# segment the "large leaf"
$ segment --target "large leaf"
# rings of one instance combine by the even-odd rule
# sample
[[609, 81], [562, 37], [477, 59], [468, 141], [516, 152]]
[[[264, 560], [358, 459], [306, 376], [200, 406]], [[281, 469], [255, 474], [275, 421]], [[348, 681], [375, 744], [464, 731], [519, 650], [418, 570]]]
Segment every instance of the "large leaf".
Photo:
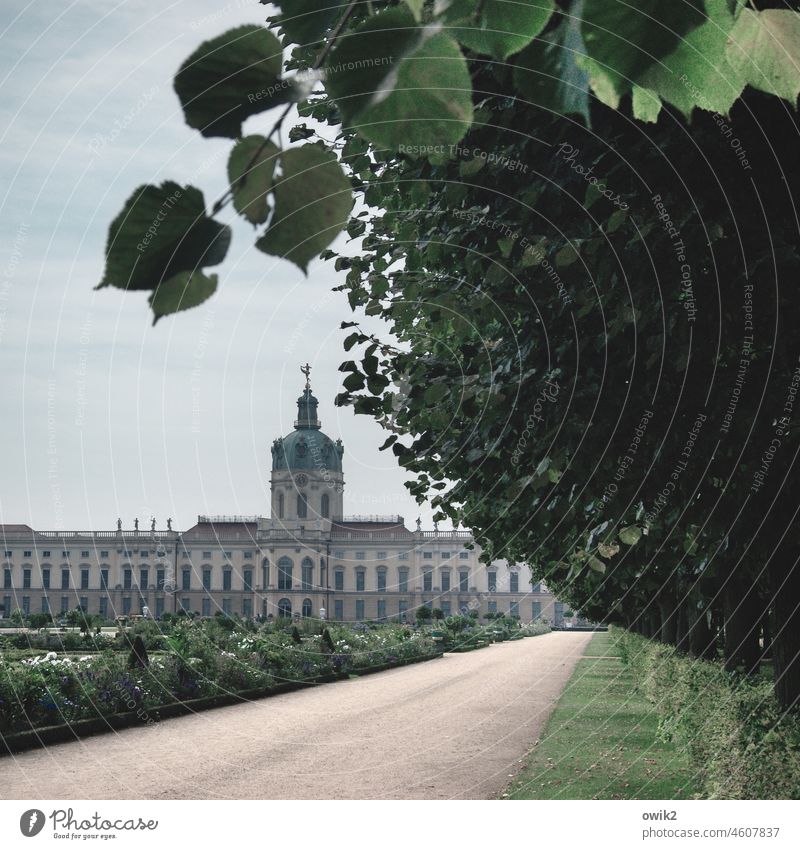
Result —
[[564, 115], [575, 114], [581, 115], [588, 124], [589, 112], [589, 84], [587, 72], [577, 64], [577, 58], [585, 52], [577, 18], [566, 18], [557, 28], [543, 37], [535, 39], [516, 59], [514, 74], [514, 85], [524, 99], [541, 107]]
[[554, 8], [553, 0], [478, 0], [454, 0], [442, 16], [448, 33], [473, 52], [491, 55], [502, 60], [522, 49], [543, 30], [551, 16]]
[[[695, 107], [726, 114], [744, 88], [743, 76], [728, 62], [728, 44], [734, 19], [729, 10], [728, 0], [706, 0], [707, 21], [687, 34], [670, 54], [644, 72], [639, 81], [642, 87], [650, 90], [682, 111], [688, 119]], [[652, 117], [654, 106], [649, 109], [641, 99], [640, 104], [650, 116], [641, 118], [647, 121]], [[634, 99], [638, 95], [634, 88]]]
[[106, 262], [104, 276], [98, 288], [110, 285], [125, 289], [153, 289], [163, 281], [182, 271], [189, 271], [223, 262], [232, 236], [229, 227], [207, 217], [202, 192], [191, 186], [184, 186], [168, 181], [159, 186], [145, 185], [136, 189], [110, 227], [106, 250]]
[[292, 85], [286, 81], [281, 81], [282, 53], [278, 39], [263, 26], [244, 24], [200, 45], [181, 66], [174, 80], [174, 87], [183, 108], [186, 121], [189, 126], [199, 130], [205, 136], [221, 136], [235, 138], [241, 135], [241, 126], [244, 119], [292, 99]]
[[744, 82], [759, 90], [784, 98], [795, 105], [800, 91], [800, 14], [791, 10], [769, 9], [757, 12], [750, 9], [743, 9], [730, 34], [728, 56], [729, 65], [741, 75]]
[[283, 257], [295, 263], [305, 272], [309, 262], [328, 246], [347, 223], [352, 204], [352, 195], [350, 183], [340, 166], [334, 153], [318, 145], [314, 144], [285, 151], [281, 156], [282, 177], [276, 181], [274, 190], [276, 206], [269, 227], [255, 245], [266, 253]]
[[355, 129], [379, 147], [425, 153], [457, 143], [469, 129], [472, 117], [472, 99], [471, 82], [466, 62], [455, 40], [431, 27], [419, 27], [407, 6], [398, 6], [371, 17], [340, 43], [329, 59], [326, 87], [337, 103], [347, 126]]
[[278, 20], [283, 31], [291, 41], [303, 45], [317, 43], [334, 23], [339, 15], [344, 11], [345, 5], [341, 0], [280, 0], [279, 5], [282, 13]]
[[604, 103], [616, 108], [621, 95], [629, 91], [646, 69], [675, 49], [684, 35], [705, 21], [702, 0], [681, 0], [679, 15], [674, 4], [660, 0], [638, 0], [636, 4], [620, 0], [583, 0], [579, 7], [579, 15], [582, 19], [581, 28], [587, 56], [577, 59], [589, 74], [593, 90]]
[[235, 209], [253, 224], [265, 223], [268, 216], [267, 196], [272, 189], [273, 179], [279, 148], [259, 135], [251, 135], [240, 140], [234, 147], [228, 160], [228, 177], [233, 195], [233, 202]]
[[154, 326], [162, 316], [194, 307], [204, 302], [216, 291], [218, 280], [217, 275], [206, 276], [198, 271], [193, 272], [183, 271], [159, 284], [148, 300], [154, 313]]

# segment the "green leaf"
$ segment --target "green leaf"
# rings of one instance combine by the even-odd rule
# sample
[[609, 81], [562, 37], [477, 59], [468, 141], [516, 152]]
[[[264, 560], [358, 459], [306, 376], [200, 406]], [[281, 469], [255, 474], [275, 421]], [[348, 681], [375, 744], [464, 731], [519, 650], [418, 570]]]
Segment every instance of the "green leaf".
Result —
[[109, 228], [104, 276], [97, 289], [110, 285], [118, 288], [139, 290], [154, 289], [163, 281], [182, 271], [188, 271], [222, 262], [229, 246], [231, 235], [230, 228], [206, 216], [204, 199], [201, 190], [168, 181], [159, 186], [143, 185], [135, 190]]
[[408, 6], [417, 22], [420, 22], [422, 18], [422, 13], [425, 2], [425, 0], [405, 0], [406, 5]]
[[447, 32], [475, 53], [491, 55], [501, 60], [521, 50], [543, 31], [553, 12], [554, 6], [553, 0], [454, 0], [441, 17], [447, 28]]
[[395, 149], [415, 155], [447, 152], [448, 147], [461, 140], [469, 128], [472, 116], [472, 97], [471, 82], [466, 62], [455, 40], [433, 28], [418, 26], [407, 6], [396, 6], [371, 17], [341, 41], [329, 58], [326, 88], [335, 100], [347, 126], [356, 130], [380, 148]]
[[237, 142], [230, 155], [228, 163], [228, 177], [233, 195], [234, 208], [249, 221], [254, 224], [264, 223], [267, 219], [269, 210], [267, 196], [272, 189], [275, 166], [280, 149], [260, 135], [250, 135]]
[[[677, 107], [688, 119], [695, 107], [726, 114], [744, 88], [743, 75], [729, 63], [729, 41], [735, 18], [729, 12], [727, 0], [706, 0], [707, 21], [687, 34], [670, 54], [644, 72], [639, 81], [640, 85]], [[637, 113], [637, 87], [633, 92], [634, 117], [640, 117]], [[642, 110], [643, 102], [640, 94], [638, 108]], [[641, 115], [641, 120], [656, 120]]]
[[619, 530], [619, 539], [624, 543], [629, 546], [635, 545], [640, 539], [642, 535], [641, 529], [637, 526], [629, 526]]
[[797, 12], [783, 9], [768, 9], [757, 12], [745, 8], [731, 30], [727, 55], [730, 66], [741, 75], [745, 83], [764, 92], [786, 99], [795, 105], [800, 91], [800, 16]]
[[292, 99], [293, 89], [291, 82], [279, 80], [282, 66], [282, 53], [280, 44], [276, 37], [261, 25], [243, 25], [201, 44], [182, 65], [175, 77], [174, 87], [182, 106], [187, 124], [207, 137], [218, 136], [235, 138], [241, 135], [241, 125], [246, 118]]
[[680, 14], [676, 14], [674, 5], [663, 0], [640, 0], [634, 4], [620, 0], [583, 0], [581, 29], [587, 55], [577, 58], [589, 75], [592, 88], [600, 100], [615, 109], [620, 99], [651, 65], [671, 52], [679, 44], [681, 37], [704, 22], [703, 0], [682, 0]]
[[149, 302], [154, 314], [154, 326], [160, 317], [197, 306], [205, 301], [216, 291], [218, 280], [217, 275], [206, 276], [198, 271], [183, 271], [159, 284], [150, 297]]
[[632, 95], [632, 109], [634, 118], [645, 122], [656, 123], [662, 107], [661, 101], [658, 95], [653, 91], [634, 85]]
[[592, 555], [587, 560], [588, 565], [592, 570], [602, 574], [606, 573], [606, 564], [596, 556]]
[[514, 86], [526, 100], [547, 110], [563, 115], [578, 114], [589, 124], [588, 74], [578, 63], [578, 59], [585, 51], [577, 17], [567, 17], [556, 29], [542, 37], [534, 40], [515, 60], [514, 75]]
[[329, 28], [333, 26], [338, 17], [344, 10], [343, 0], [280, 0], [279, 5], [282, 13], [278, 19], [280, 26], [290, 41], [302, 45], [314, 44], [319, 41]]
[[347, 223], [352, 205], [352, 193], [350, 183], [340, 166], [334, 153], [316, 144], [286, 150], [280, 157], [282, 176], [274, 183], [275, 210], [266, 233], [255, 243], [258, 248], [268, 254], [284, 257], [306, 272], [308, 263], [330, 244]]

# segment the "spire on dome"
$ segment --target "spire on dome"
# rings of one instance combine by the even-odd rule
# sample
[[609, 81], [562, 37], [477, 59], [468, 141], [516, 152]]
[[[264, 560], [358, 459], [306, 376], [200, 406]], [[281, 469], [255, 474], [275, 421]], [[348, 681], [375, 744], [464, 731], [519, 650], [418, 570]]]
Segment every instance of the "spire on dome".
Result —
[[318, 401], [311, 391], [310, 382], [310, 377], [311, 367], [308, 363], [300, 368], [301, 373], [305, 375], [306, 383], [303, 393], [298, 399], [298, 417], [294, 424], [296, 429], [321, 429], [321, 424], [317, 415]]

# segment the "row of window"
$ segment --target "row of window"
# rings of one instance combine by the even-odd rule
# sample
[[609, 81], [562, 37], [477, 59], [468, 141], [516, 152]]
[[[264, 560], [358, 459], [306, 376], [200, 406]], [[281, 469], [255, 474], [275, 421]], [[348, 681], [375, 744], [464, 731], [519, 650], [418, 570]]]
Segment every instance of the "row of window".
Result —
[[[308, 496], [304, 493], [299, 493], [296, 498], [296, 517], [303, 519], [307, 518], [309, 509]], [[324, 518], [330, 518], [330, 496], [326, 493], [321, 496], [319, 517]], [[285, 493], [279, 492], [277, 498], [277, 515], [279, 519], [285, 519]]]
[[[156, 551], [145, 550], [133, 551], [125, 550], [121, 552], [124, 557], [132, 558], [134, 554], [138, 553], [141, 559], [157, 555]], [[39, 553], [40, 559], [50, 559], [53, 553], [49, 550], [44, 550]], [[108, 559], [110, 555], [110, 550], [101, 550], [96, 554], [102, 559]], [[80, 550], [80, 559], [89, 559], [91, 555], [91, 550]], [[206, 560], [213, 559], [214, 551], [202, 551], [202, 557]], [[233, 551], [226, 550], [222, 552], [223, 559], [231, 560], [233, 556]], [[244, 559], [253, 559], [254, 551], [242, 551]], [[30, 558], [34, 555], [32, 550], [23, 550], [22, 554], [23, 558]], [[70, 551], [62, 551], [60, 556], [64, 559], [68, 559], [72, 556]], [[191, 557], [191, 551], [183, 548], [182, 553], [183, 558]], [[4, 558], [11, 559], [14, 552], [6, 549]]]

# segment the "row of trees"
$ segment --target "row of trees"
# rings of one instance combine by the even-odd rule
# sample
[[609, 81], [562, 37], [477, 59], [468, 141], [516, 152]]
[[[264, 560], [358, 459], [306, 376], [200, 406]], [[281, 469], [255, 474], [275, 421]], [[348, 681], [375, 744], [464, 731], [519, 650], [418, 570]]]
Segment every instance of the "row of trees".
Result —
[[[360, 247], [335, 259], [352, 309], [383, 320], [388, 333], [374, 336], [350, 321], [341, 402], [375, 418], [390, 433], [386, 442], [413, 478], [409, 488], [419, 499], [432, 498], [440, 516], [470, 526], [489, 557], [523, 560], [578, 612], [593, 619], [616, 622], [705, 657], [720, 648], [730, 669], [756, 670], [769, 635], [778, 696], [787, 708], [800, 699], [800, 547], [793, 529], [798, 509], [796, 395], [800, 381], [800, 343], [792, 328], [798, 314], [798, 129], [794, 107], [800, 87], [800, 20], [796, 4], [709, 0], [678, 4], [584, 0], [527, 3], [479, 0], [325, 3], [285, 0], [271, 26], [289, 56], [282, 74], [267, 30], [232, 31], [198, 48], [175, 77], [187, 121], [205, 134], [239, 138], [229, 161], [230, 191], [211, 212], [232, 201], [238, 213], [264, 229], [255, 245], [305, 267], [344, 228]], [[105, 284], [150, 289], [156, 316], [199, 303], [214, 290], [201, 271], [225, 258], [231, 229], [208, 216], [197, 190], [167, 185], [137, 189], [110, 230]], [[243, 136], [242, 120], [292, 99], [302, 100], [288, 150], [278, 151], [272, 142], [290, 107], [260, 136]], [[329, 144], [320, 123], [336, 128], [336, 142]], [[257, 84], [270, 96], [250, 98]]]

